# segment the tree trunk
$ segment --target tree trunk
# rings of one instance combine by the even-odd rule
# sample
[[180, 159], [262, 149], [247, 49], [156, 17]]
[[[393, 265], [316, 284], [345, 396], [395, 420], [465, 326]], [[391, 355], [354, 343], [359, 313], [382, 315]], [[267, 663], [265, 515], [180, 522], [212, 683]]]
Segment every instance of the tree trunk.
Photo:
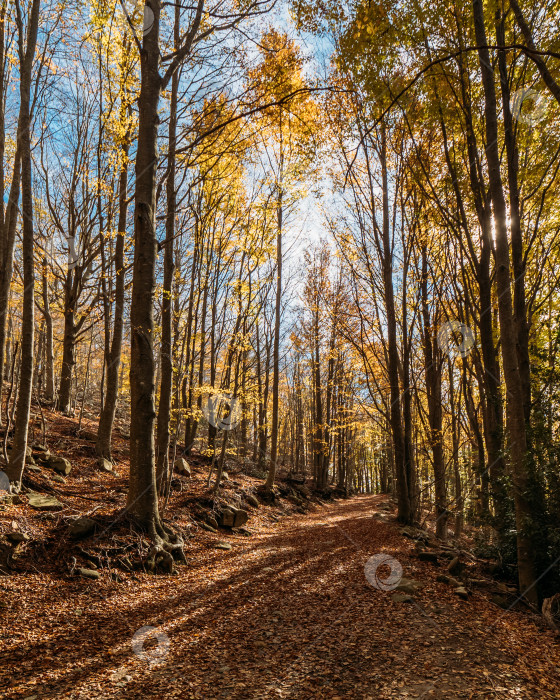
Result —
[[447, 537], [447, 495], [443, 446], [442, 419], [441, 360], [438, 356], [439, 351], [432, 341], [433, 330], [428, 303], [428, 263], [426, 246], [422, 246], [422, 278], [421, 285], [423, 328], [423, 339], [429, 426], [429, 441], [432, 453], [432, 463], [434, 475], [435, 493], [436, 527], [436, 536], [445, 541]]
[[[496, 246], [495, 250], [497, 290], [503, 367], [506, 386], [507, 423], [509, 438], [509, 448], [512, 470], [516, 518], [518, 570], [520, 591], [531, 603], [538, 604], [538, 598], [531, 540], [527, 532], [532, 515], [528, 492], [527, 453], [526, 430], [523, 406], [523, 391], [516, 351], [516, 338], [512, 306], [509, 249], [507, 229], [507, 214], [500, 170], [500, 154], [494, 74], [488, 48], [479, 48], [478, 52], [485, 98], [486, 140], [486, 150], [489, 182], [494, 214]], [[485, 47], [487, 43], [482, 0], [473, 0], [473, 8], [476, 42], [481, 47]]]
[[[174, 266], [174, 253], [173, 246], [175, 231], [176, 189], [175, 181], [176, 161], [175, 151], [176, 145], [177, 109], [179, 78], [177, 71], [172, 79], [168, 142], [168, 170], [166, 186], [167, 202], [166, 225], [166, 235], [164, 245], [163, 288], [161, 318], [162, 329], [161, 342], [161, 377], [157, 424], [157, 456], [156, 471], [159, 494], [163, 493], [166, 485], [169, 468], [169, 453], [171, 406], [171, 400], [173, 384], [172, 297]], [[179, 47], [180, 9], [178, 3], [175, 8], [174, 39], [176, 51]]]
[[[511, 249], [514, 283], [514, 297], [513, 301], [514, 321], [517, 342], [516, 346], [520, 378], [522, 384], [523, 406], [527, 430], [530, 426], [531, 404], [531, 380], [529, 350], [529, 328], [527, 318], [525, 283], [525, 268], [520, 208], [520, 198], [518, 181], [519, 157], [513, 125], [513, 119], [510, 106], [510, 93], [506, 55], [504, 51], [499, 51], [498, 59], [502, 98], [502, 110], [504, 122], [504, 135], [507, 154], [510, 228], [511, 234]], [[505, 45], [504, 19], [497, 18], [496, 35], [498, 45]]]
[[413, 505], [410, 498], [410, 464], [406, 459], [401, 408], [401, 396], [399, 378], [399, 356], [397, 342], [397, 327], [393, 285], [393, 279], [392, 250], [390, 238], [389, 198], [387, 165], [386, 131], [382, 128], [381, 164], [382, 172], [383, 219], [382, 230], [383, 263], [383, 277], [386, 313], [387, 318], [388, 354], [388, 370], [390, 389], [390, 418], [393, 443], [397, 482], [398, 512], [398, 521], [407, 524], [412, 524], [413, 518]]
[[134, 253], [131, 310], [131, 347], [130, 370], [131, 416], [130, 443], [130, 476], [127, 509], [148, 531], [153, 540], [159, 543], [166, 538], [159, 515], [154, 456], [154, 421], [155, 417], [154, 394], [155, 373], [153, 343], [154, 326], [153, 313], [153, 301], [155, 289], [156, 235], [155, 225], [157, 150], [157, 141], [159, 118], [158, 114], [161, 80], [158, 70], [160, 55], [159, 46], [160, 0], [152, 0], [144, 8], [145, 15], [154, 17], [151, 29], [144, 34], [141, 55], [141, 86], [138, 101], [139, 116], [136, 173], [134, 224]]
[[281, 307], [282, 281], [282, 235], [283, 217], [282, 194], [282, 187], [280, 183], [279, 187], [277, 207], [277, 223], [276, 250], [277, 263], [276, 286], [275, 319], [273, 350], [272, 422], [271, 431], [271, 458], [268, 475], [265, 484], [265, 489], [273, 489], [277, 466], [278, 444], [279, 398], [279, 358]]
[[53, 325], [50, 309], [50, 303], [48, 289], [48, 267], [46, 258], [44, 258], [42, 264], [42, 291], [43, 313], [45, 321], [45, 385], [44, 398], [47, 403], [52, 404], [54, 397], [55, 388], [54, 375]]
[[75, 361], [76, 328], [75, 319], [75, 305], [72, 292], [73, 287], [72, 280], [72, 272], [69, 270], [67, 274], [65, 285], [64, 326], [63, 341], [63, 350], [57, 409], [64, 414], [71, 414], [71, 398], [72, 384]]
[[20, 66], [20, 116], [18, 126], [18, 139], [21, 150], [22, 165], [21, 178], [22, 199], [21, 204], [23, 231], [22, 255], [23, 259], [23, 280], [24, 284], [22, 314], [22, 344], [19, 386], [13, 442], [7, 471], [8, 479], [20, 485], [25, 464], [30, 410], [33, 385], [34, 343], [34, 246], [33, 201], [31, 148], [31, 115], [30, 111], [31, 75], [37, 40], [39, 18], [40, 0], [33, 0], [27, 28], [27, 46], [25, 46], [25, 36], [20, 7], [16, 4]]
[[119, 371], [121, 360], [123, 332], [123, 322], [125, 287], [125, 266], [124, 253], [126, 233], [126, 223], [128, 206], [127, 199], [127, 188], [128, 172], [127, 168], [128, 144], [123, 146], [123, 163], [121, 169], [119, 183], [119, 211], [118, 230], [115, 248], [115, 303], [113, 333], [109, 355], [106, 367], [106, 392], [100, 417], [96, 442], [96, 454], [101, 458], [112, 460], [112, 450], [111, 446], [113, 426], [118, 396], [119, 380]]
[[[0, 346], [0, 368], [9, 367], [9, 363], [5, 363], [6, 337], [6, 317], [9, 304], [10, 287], [13, 268], [13, 256], [17, 222], [21, 180], [21, 146], [18, 138], [14, 158], [10, 190], [5, 211], [3, 197], [0, 203]], [[5, 67], [7, 66], [5, 36], [7, 0], [3, 0], [0, 9], [0, 92], [5, 95], [7, 90]], [[5, 192], [5, 172], [4, 168], [5, 146], [5, 104], [0, 112], [0, 191]], [[0, 397], [2, 394], [4, 372], [0, 370]]]

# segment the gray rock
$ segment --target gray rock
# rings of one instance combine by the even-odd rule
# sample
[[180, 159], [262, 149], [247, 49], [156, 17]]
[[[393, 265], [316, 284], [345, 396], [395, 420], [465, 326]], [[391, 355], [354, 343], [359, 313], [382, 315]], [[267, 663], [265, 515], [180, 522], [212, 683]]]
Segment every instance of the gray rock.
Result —
[[33, 453], [34, 458], [38, 463], [42, 463], [42, 464], [46, 463], [51, 456], [52, 456], [49, 450], [47, 449], [44, 451], [38, 451]]
[[395, 590], [411, 595], [413, 595], [426, 584], [412, 579], [402, 578], [399, 584]]
[[51, 455], [45, 462], [47, 467], [56, 471], [61, 474], [66, 476], [70, 473], [72, 468], [70, 462], [66, 459], [60, 456], [55, 455]]
[[502, 608], [503, 609], [507, 609], [508, 607], [508, 599], [505, 597], [498, 594], [492, 594], [491, 599], [494, 604]]
[[31, 443], [31, 448], [33, 452], [43, 452], [43, 453], [48, 451], [48, 448], [44, 445], [40, 443], [36, 442]]
[[97, 571], [91, 569], [83, 568], [78, 568], [77, 571], [80, 576], [91, 579], [96, 580], [100, 578], [100, 573]]
[[187, 477], [191, 477], [191, 468], [187, 460], [181, 457], [175, 461], [174, 466], [175, 471], [180, 474]]
[[97, 461], [97, 466], [103, 471], [109, 473], [113, 473], [113, 466], [110, 460], [109, 460], [105, 458], [99, 458]]
[[51, 477], [52, 480], [58, 483], [65, 484], [66, 482], [66, 480], [59, 474], [53, 474]]
[[248, 520], [248, 511], [241, 509], [235, 509], [235, 516], [234, 523], [233, 527], [239, 528], [244, 526]]
[[213, 547], [216, 548], [223, 550], [230, 550], [232, 549], [232, 545], [226, 542], [218, 542], [213, 544]]
[[84, 516], [85, 517], [80, 517], [73, 521], [70, 526], [69, 531], [70, 536], [75, 539], [80, 539], [88, 537], [95, 531], [96, 523], [94, 520]]
[[455, 567], [456, 569], [459, 562], [459, 557], [455, 556], [450, 562], [447, 567], [449, 572], [453, 574]]
[[469, 594], [467, 590], [467, 589], [462, 586], [458, 587], [454, 590], [454, 593], [462, 599], [464, 600], [468, 600]]
[[257, 508], [261, 505], [260, 504], [257, 498], [252, 494], [246, 494], [244, 497], [245, 502], [249, 505], [253, 507]]
[[410, 603], [414, 602], [412, 596], [401, 593], [394, 593], [393, 592], [392, 597], [393, 602], [400, 603]]
[[232, 509], [229, 508], [224, 510], [220, 513], [219, 522], [222, 527], [233, 527], [235, 522], [235, 514]]
[[430, 535], [426, 532], [419, 529], [408, 526], [404, 526], [400, 531], [400, 534], [411, 539], [421, 541], [427, 544], [428, 540], [430, 539]]
[[219, 525], [215, 517], [209, 514], [206, 518], [206, 524], [213, 528], [216, 531]]
[[29, 504], [32, 508], [43, 511], [57, 511], [63, 509], [63, 504], [54, 497], [33, 492], [28, 493]]
[[200, 522], [200, 527], [209, 532], [216, 533], [218, 532], [217, 528], [215, 528], [205, 522]]
[[469, 584], [472, 586], [480, 588], [490, 588], [494, 586], [496, 582], [482, 579], [469, 579]]

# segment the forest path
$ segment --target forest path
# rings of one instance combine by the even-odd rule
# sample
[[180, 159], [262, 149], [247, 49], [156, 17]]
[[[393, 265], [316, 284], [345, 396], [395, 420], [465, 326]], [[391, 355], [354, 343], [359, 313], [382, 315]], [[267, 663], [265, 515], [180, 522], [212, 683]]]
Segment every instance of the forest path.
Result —
[[[401, 536], [395, 522], [384, 522], [371, 515], [388, 501], [384, 496], [363, 496], [322, 506], [305, 515], [290, 516], [248, 538], [229, 539], [233, 549], [227, 551], [211, 548], [212, 541], [193, 540], [187, 553], [188, 566], [179, 568], [177, 576], [149, 576], [123, 584], [82, 581], [78, 583], [29, 577], [27, 594], [0, 638], [0, 668], [11, 668], [0, 687], [1, 698], [155, 698], [306, 699], [461, 698], [560, 698], [559, 644], [526, 614], [503, 611], [488, 601], [487, 596], [476, 592], [468, 601], [461, 601], [448, 586], [435, 580], [439, 569], [414, 557], [414, 543]], [[363, 567], [371, 556], [382, 552], [400, 561], [404, 576], [424, 582], [412, 604], [393, 602], [393, 592], [378, 590], [367, 581]], [[144, 656], [133, 653], [131, 642], [134, 633], [144, 626], [154, 626], [160, 634], [162, 658], [151, 643], [144, 645]]]

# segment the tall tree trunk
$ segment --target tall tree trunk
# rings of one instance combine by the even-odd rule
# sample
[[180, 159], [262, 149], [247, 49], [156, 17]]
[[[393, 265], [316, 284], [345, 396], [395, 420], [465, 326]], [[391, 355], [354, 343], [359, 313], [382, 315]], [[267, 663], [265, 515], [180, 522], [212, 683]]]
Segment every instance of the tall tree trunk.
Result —
[[[268, 437], [267, 416], [268, 395], [269, 373], [270, 348], [267, 344], [264, 368], [263, 368], [260, 338], [260, 328], [257, 322], [256, 331], [256, 356], [257, 368], [258, 406], [258, 467], [260, 471], [264, 471], [266, 461], [266, 457]], [[264, 370], [265, 380], [263, 383], [263, 371]]]
[[153, 344], [154, 325], [153, 314], [153, 301], [155, 289], [155, 268], [157, 243], [155, 214], [156, 198], [157, 141], [159, 120], [158, 109], [161, 85], [161, 79], [158, 71], [160, 56], [159, 46], [160, 0], [151, 0], [144, 7], [145, 16], [154, 17], [151, 29], [144, 34], [141, 54], [141, 83], [138, 105], [139, 116], [137, 153], [135, 171], [136, 175], [134, 223], [134, 253], [131, 310], [131, 348], [130, 371], [131, 414], [130, 447], [130, 474], [127, 509], [148, 531], [153, 540], [158, 543], [167, 538], [159, 517], [154, 456], [154, 421], [155, 417], [154, 394], [155, 372]]
[[512, 307], [509, 249], [507, 226], [507, 215], [500, 168], [500, 154], [494, 74], [487, 43], [482, 0], [473, 0], [473, 9], [475, 30], [485, 101], [486, 137], [486, 150], [489, 182], [494, 216], [496, 244], [495, 249], [496, 275], [503, 369], [506, 388], [507, 425], [509, 437], [509, 449], [511, 461], [516, 518], [518, 573], [521, 593], [531, 602], [537, 604], [538, 598], [531, 540], [527, 532], [531, 522], [532, 515], [528, 492], [527, 449], [525, 419], [523, 407], [523, 388], [518, 365], [515, 328]]
[[18, 30], [18, 43], [20, 62], [20, 117], [18, 127], [18, 140], [20, 145], [22, 162], [21, 180], [22, 198], [21, 207], [23, 230], [23, 281], [24, 285], [22, 315], [22, 344], [20, 374], [16, 416], [13, 441], [7, 472], [9, 480], [20, 484], [25, 464], [30, 410], [33, 385], [34, 343], [34, 241], [31, 142], [31, 75], [37, 40], [39, 18], [40, 0], [33, 0], [29, 15], [26, 40], [20, 6], [16, 3], [16, 14]]
[[382, 140], [380, 157], [382, 173], [383, 220], [382, 224], [383, 276], [385, 303], [387, 320], [388, 354], [388, 369], [390, 389], [390, 418], [393, 443], [397, 482], [398, 514], [399, 521], [406, 524], [412, 524], [414, 515], [412, 502], [410, 497], [411, 477], [410, 462], [406, 459], [405, 440], [403, 429], [401, 406], [401, 395], [399, 377], [399, 356], [397, 342], [397, 323], [394, 297], [393, 280], [392, 249], [390, 237], [389, 194], [388, 180], [386, 136], [384, 126], [380, 135]]
[[71, 413], [71, 401], [72, 385], [75, 362], [76, 328], [75, 317], [75, 300], [73, 294], [74, 285], [72, 279], [73, 275], [71, 270], [68, 270], [65, 283], [64, 321], [63, 344], [62, 362], [57, 407], [60, 412], [67, 414]]
[[[527, 318], [525, 283], [525, 268], [520, 206], [520, 197], [518, 181], [519, 157], [513, 125], [513, 119], [510, 106], [510, 93], [507, 64], [505, 51], [498, 51], [498, 60], [502, 98], [502, 110], [504, 122], [504, 137], [506, 145], [509, 199], [509, 213], [511, 237], [511, 251], [514, 281], [513, 307], [519, 372], [522, 385], [523, 406], [527, 430], [530, 425], [531, 403], [531, 383], [529, 349], [529, 328]], [[496, 36], [498, 45], [505, 45], [504, 19], [498, 16], [496, 23]]]
[[[3, 197], [0, 205], [0, 368], [9, 367], [9, 362], [5, 364], [7, 311], [9, 306], [10, 287], [13, 268], [13, 259], [21, 181], [21, 146], [18, 138], [16, 146], [8, 202], [5, 209]], [[6, 58], [6, 51], [5, 36], [7, 0], [3, 0], [0, 9], [0, 94], [5, 95], [6, 89], [6, 76], [5, 72]], [[5, 150], [5, 105], [1, 106], [0, 115], [0, 191], [5, 192], [5, 168], [4, 164]], [[0, 370], [0, 397], [2, 394], [4, 372]]]
[[323, 424], [324, 419], [323, 412], [323, 399], [321, 387], [320, 349], [319, 334], [319, 300], [314, 299], [315, 307], [313, 311], [313, 322], [312, 333], [313, 353], [312, 366], [314, 398], [314, 455], [315, 486], [319, 490], [323, 490], [327, 485], [326, 474], [324, 468], [324, 461], [323, 456], [325, 447], [324, 443]]
[[42, 262], [42, 290], [43, 314], [45, 321], [45, 388], [44, 397], [47, 403], [52, 404], [54, 397], [55, 385], [54, 378], [54, 361], [53, 338], [53, 326], [48, 289], [48, 267], [46, 257]]
[[[171, 406], [171, 400], [173, 384], [173, 360], [172, 317], [173, 313], [172, 292], [174, 268], [174, 254], [173, 245], [175, 232], [176, 188], [175, 180], [176, 168], [176, 137], [179, 76], [177, 71], [172, 78], [168, 141], [168, 170], [166, 186], [167, 203], [166, 224], [166, 235], [164, 243], [163, 286], [161, 317], [162, 330], [161, 341], [161, 378], [157, 422], [157, 454], [156, 473], [159, 493], [163, 493], [167, 482], [166, 477], [169, 470], [169, 453]], [[180, 7], [178, 3], [175, 8], [174, 35], [175, 50], [179, 49], [180, 15]]]
[[111, 446], [113, 426], [118, 396], [119, 380], [119, 372], [122, 350], [125, 285], [125, 266], [124, 253], [126, 234], [126, 225], [128, 205], [127, 198], [127, 191], [128, 171], [127, 167], [128, 153], [128, 144], [123, 146], [123, 160], [119, 180], [119, 213], [117, 237], [115, 247], [115, 302], [113, 332], [109, 354], [106, 367], [106, 392], [100, 417], [96, 442], [96, 452], [99, 458], [111, 460], [112, 456]]
[[443, 540], [447, 540], [447, 492], [445, 474], [445, 466], [443, 448], [441, 375], [442, 362], [437, 349], [432, 341], [434, 326], [431, 321], [428, 303], [428, 263], [426, 246], [422, 246], [422, 273], [421, 286], [423, 329], [423, 339], [429, 426], [429, 441], [432, 453], [435, 490], [436, 527], [436, 536]]
[[277, 260], [276, 281], [275, 318], [273, 350], [273, 373], [272, 396], [272, 414], [271, 437], [270, 441], [271, 447], [270, 467], [265, 484], [265, 489], [273, 489], [277, 467], [278, 445], [279, 399], [280, 326], [281, 312], [282, 278], [282, 235], [283, 217], [282, 186], [280, 182], [277, 203], [277, 217], [276, 256]]
[[[192, 363], [192, 345], [194, 307], [194, 303], [196, 291], [196, 275], [198, 267], [199, 253], [198, 230], [198, 223], [195, 222], [194, 246], [190, 280], [189, 300], [186, 323], [186, 350], [185, 371], [186, 375], [183, 382], [183, 408], [186, 412], [190, 410], [189, 401], [189, 395], [187, 390]], [[191, 416], [187, 415], [185, 423], [185, 452], [188, 456], [192, 448], [190, 440], [190, 434]]]

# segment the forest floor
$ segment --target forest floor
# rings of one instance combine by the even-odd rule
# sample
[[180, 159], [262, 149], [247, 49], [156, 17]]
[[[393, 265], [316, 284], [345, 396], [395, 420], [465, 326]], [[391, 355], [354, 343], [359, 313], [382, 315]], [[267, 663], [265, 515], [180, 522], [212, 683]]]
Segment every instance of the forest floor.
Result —
[[[81, 465], [62, 487], [63, 513], [32, 513], [27, 505], [10, 506], [0, 511], [0, 533], [11, 527], [27, 532], [40, 546], [30, 550], [33, 564], [0, 579], [0, 698], [56, 699], [155, 698], [305, 699], [476, 698], [560, 699], [560, 643], [539, 617], [523, 609], [503, 610], [492, 602], [489, 591], [475, 589], [464, 601], [439, 577], [446, 569], [418, 559], [414, 541], [403, 536], [394, 516], [394, 507], [388, 496], [361, 496], [329, 502], [314, 501], [304, 513], [280, 505], [255, 508], [247, 525], [251, 535], [197, 528], [186, 547], [187, 564], [178, 566], [174, 575], [155, 575], [138, 571], [114, 578], [105, 570], [97, 581], [71, 575], [66, 569], [67, 549], [72, 546], [61, 534], [65, 520], [81, 512], [118, 512], [124, 493], [124, 477], [89, 471], [88, 445], [73, 454], [74, 462]], [[395, 591], [376, 588], [363, 567], [376, 553], [392, 557], [402, 566], [402, 576], [423, 583], [408, 602], [397, 602]], [[250, 478], [237, 474], [231, 488], [248, 488]], [[104, 487], [108, 496], [95, 505], [82, 499], [95, 498]], [[176, 512], [186, 493], [179, 492], [168, 512]], [[202, 473], [192, 478], [192, 490], [203, 489]], [[156, 628], [142, 647], [141, 635], [144, 627]], [[65, 446], [63, 424], [59, 424], [60, 449]], [[378, 572], [382, 581], [387, 579], [383, 567]]]

